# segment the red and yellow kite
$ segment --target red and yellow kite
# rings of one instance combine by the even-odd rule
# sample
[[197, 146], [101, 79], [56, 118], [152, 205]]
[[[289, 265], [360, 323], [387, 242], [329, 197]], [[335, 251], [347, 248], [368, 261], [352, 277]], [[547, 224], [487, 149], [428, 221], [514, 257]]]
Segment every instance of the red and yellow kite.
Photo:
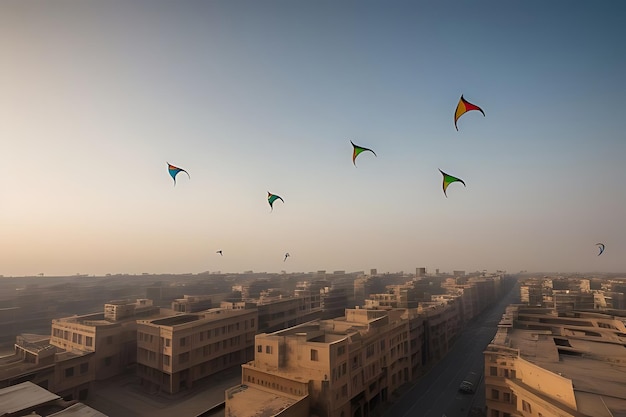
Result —
[[479, 107], [471, 103], [464, 99], [463, 95], [462, 95], [457, 106], [454, 117], [454, 122], [456, 130], [458, 131], [457, 120], [464, 114], [469, 111], [476, 110], [481, 112], [485, 116], [484, 111]]

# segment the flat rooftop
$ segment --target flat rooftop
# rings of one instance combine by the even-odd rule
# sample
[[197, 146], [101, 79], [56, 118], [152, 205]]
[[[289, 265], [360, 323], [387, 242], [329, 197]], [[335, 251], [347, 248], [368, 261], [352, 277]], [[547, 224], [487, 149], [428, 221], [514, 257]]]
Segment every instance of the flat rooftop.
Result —
[[82, 403], [77, 403], [65, 409], [53, 414], [51, 414], [47, 417], [108, 417], [107, 415], [100, 412]]
[[605, 416], [626, 416], [626, 349], [623, 345], [571, 338], [556, 335], [556, 339], [568, 339], [569, 346], [557, 345], [552, 335], [545, 331], [510, 329], [508, 334], [511, 348], [519, 349], [521, 357], [543, 368], [572, 381], [577, 405], [580, 412], [598, 417]]
[[19, 384], [0, 389], [0, 415], [11, 414], [39, 406], [56, 400], [61, 397], [48, 391], [30, 382], [25, 382]]
[[237, 397], [237, 401], [227, 401], [229, 415], [240, 417], [260, 417], [273, 416], [290, 407], [307, 396], [292, 396], [285, 394], [280, 394], [274, 391], [268, 391], [256, 386], [239, 385], [226, 391], [229, 399]]

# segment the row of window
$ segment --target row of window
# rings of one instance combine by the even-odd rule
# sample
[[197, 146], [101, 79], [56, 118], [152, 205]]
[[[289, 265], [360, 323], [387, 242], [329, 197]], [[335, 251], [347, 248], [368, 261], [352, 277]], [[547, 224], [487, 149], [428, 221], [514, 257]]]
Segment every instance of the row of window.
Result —
[[85, 336], [80, 333], [71, 332], [66, 330], [65, 331], [57, 328], [53, 328], [52, 335], [72, 343], [83, 345], [89, 347], [93, 347], [93, 336]]
[[[90, 363], [86, 362], [79, 365], [79, 375], [83, 375], [87, 373], [89, 368], [89, 364]], [[66, 378], [73, 377], [75, 373], [74, 368], [75, 367], [69, 367], [65, 369], [65, 376]]]
[[[206, 357], [212, 354], [220, 351], [220, 349], [224, 350], [230, 347], [241, 345], [241, 336], [237, 336], [232, 338], [200, 347], [193, 351], [194, 358], [201, 357], [199, 356]], [[156, 362], [156, 352], [141, 348], [139, 348], [139, 358], [152, 362]], [[188, 362], [191, 356], [190, 351], [178, 354], [179, 363], [184, 363]], [[171, 359], [170, 355], [163, 355], [163, 365], [167, 366], [171, 366]]]
[[287, 387], [275, 382], [271, 382], [261, 379], [255, 380], [255, 378], [248, 375], [247, 378], [247, 382], [259, 385], [276, 390], [282, 392], [289, 393], [295, 395], [304, 395], [303, 391], [299, 389], [291, 387]]

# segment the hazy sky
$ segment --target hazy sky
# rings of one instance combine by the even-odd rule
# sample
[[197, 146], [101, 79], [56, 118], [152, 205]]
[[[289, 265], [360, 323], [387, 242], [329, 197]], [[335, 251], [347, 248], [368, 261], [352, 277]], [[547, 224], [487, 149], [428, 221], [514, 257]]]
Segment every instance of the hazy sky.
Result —
[[[5, 0], [0, 3], [0, 275], [201, 272], [346, 270], [413, 271], [415, 267], [475, 270], [626, 271], [626, 107], [624, 26], [626, 3], [621, 1], [286, 1], [53, 1]], [[453, 116], [460, 94], [486, 111], [466, 113], [454, 129]], [[439, 169], [463, 179], [467, 185], [451, 184], [444, 197]], [[187, 170], [192, 178], [179, 174], [176, 187], [168, 174], [166, 161]], [[377, 152], [361, 154], [353, 167], [350, 140]], [[267, 190], [282, 197], [269, 212]], [[606, 253], [597, 257], [597, 242], [606, 243]]]

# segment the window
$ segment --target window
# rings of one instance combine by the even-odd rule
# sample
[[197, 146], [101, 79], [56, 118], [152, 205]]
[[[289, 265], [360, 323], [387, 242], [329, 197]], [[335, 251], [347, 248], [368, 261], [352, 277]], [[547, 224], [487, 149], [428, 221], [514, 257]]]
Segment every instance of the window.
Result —
[[314, 349], [311, 349], [310, 358], [311, 356], [311, 361], [319, 361], [318, 351]]
[[251, 323], [251, 327], [254, 327], [255, 325], [255, 320], [253, 319], [250, 320]]
[[368, 345], [366, 349], [366, 358], [368, 358], [374, 355], [375, 351], [375, 346], [372, 342], [372, 344]]
[[93, 338], [89, 336], [86, 336], [86, 346], [91, 347], [93, 346]]
[[166, 347], [170, 347], [171, 345], [171, 339], [167, 338], [165, 340], [165, 345]]
[[82, 363], [80, 366], [80, 374], [84, 374], [88, 372], [89, 363]]
[[491, 392], [491, 398], [495, 400], [499, 400], [499, 391], [495, 389], [492, 389]]
[[344, 355], [346, 351], [346, 349], [345, 345], [343, 346], [339, 346], [337, 350], [337, 355], [340, 356]]
[[186, 344], [186, 338], [184, 337], [179, 340], [180, 347], [184, 347]]
[[506, 392], [504, 392], [503, 395], [503, 401], [507, 403], [511, 403], [511, 397], [510, 393]]
[[163, 364], [167, 366], [169, 366], [171, 362], [170, 356], [168, 355], [163, 355]]
[[73, 367], [71, 368], [66, 368], [65, 371], [65, 377], [72, 377], [74, 374], [74, 369]]
[[532, 413], [531, 406], [530, 404], [523, 400], [522, 401], [522, 405], [523, 411], [530, 413]]
[[179, 363], [185, 363], [189, 361], [189, 352], [184, 352], [179, 355]]
[[257, 345], [257, 351], [258, 353], [262, 353], [263, 349], [262, 350], [262, 345]]
[[271, 354], [272, 352], [271, 346], [267, 345], [266, 348], [266, 354]]
[[497, 367], [492, 367], [494, 366], [490, 367], [490, 376], [497, 376]]

